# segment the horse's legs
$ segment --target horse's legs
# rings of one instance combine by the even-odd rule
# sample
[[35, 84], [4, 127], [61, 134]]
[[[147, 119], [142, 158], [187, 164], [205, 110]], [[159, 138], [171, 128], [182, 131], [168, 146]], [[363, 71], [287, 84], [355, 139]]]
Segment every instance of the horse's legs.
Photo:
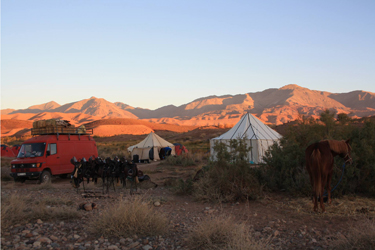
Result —
[[323, 177], [322, 180], [321, 188], [320, 193], [320, 207], [322, 210], [322, 212], [325, 212], [324, 199], [323, 197], [324, 193], [324, 189], [326, 182], [326, 178], [325, 176], [321, 176]]
[[328, 182], [327, 188], [328, 198], [328, 203], [330, 206], [332, 202], [331, 197], [331, 184], [332, 176], [332, 172], [328, 174], [328, 178], [327, 182]]
[[318, 210], [317, 197], [318, 195], [314, 190], [313, 194], [313, 198], [314, 208], [314, 212], [317, 212]]

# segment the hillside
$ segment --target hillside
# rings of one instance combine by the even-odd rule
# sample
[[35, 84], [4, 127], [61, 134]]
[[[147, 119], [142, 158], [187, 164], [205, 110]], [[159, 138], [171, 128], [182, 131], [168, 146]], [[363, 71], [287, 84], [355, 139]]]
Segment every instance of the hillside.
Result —
[[[75, 126], [96, 121], [90, 126], [119, 125], [123, 126], [142, 125], [150, 129], [139, 129], [142, 127], [133, 127], [134, 133], [145, 133], [152, 130], [184, 131], [190, 127], [208, 126], [231, 127], [247, 112], [252, 113], [266, 123], [277, 125], [293, 121], [302, 115], [317, 118], [324, 109], [329, 109], [339, 113], [346, 113], [355, 118], [371, 116], [375, 115], [375, 94], [361, 90], [344, 93], [333, 93], [309, 89], [296, 85], [291, 84], [278, 88], [268, 89], [258, 92], [233, 95], [213, 96], [202, 97], [180, 106], [168, 105], [154, 110], [135, 108], [122, 102], [111, 103], [102, 98], [93, 97], [79, 101], [60, 105], [53, 101], [44, 104], [34, 105], [26, 109], [16, 110], [10, 109], [2, 110], [1, 120], [8, 120], [12, 119], [33, 121], [43, 119], [58, 119], [69, 120]], [[124, 127], [119, 130], [127, 133], [132, 133], [130, 127]], [[113, 120], [114, 118], [123, 120]]]

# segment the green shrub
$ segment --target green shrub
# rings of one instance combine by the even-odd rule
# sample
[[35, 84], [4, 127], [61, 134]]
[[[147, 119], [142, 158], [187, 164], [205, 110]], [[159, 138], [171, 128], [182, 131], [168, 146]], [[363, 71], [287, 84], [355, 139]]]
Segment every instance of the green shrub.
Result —
[[191, 195], [193, 192], [193, 180], [190, 178], [189, 178], [185, 181], [182, 179], [178, 179], [176, 184], [172, 187], [172, 189], [176, 194], [181, 195]]
[[195, 157], [197, 155], [188, 153], [189, 154], [184, 154], [177, 156], [168, 156], [165, 160], [161, 162], [161, 164], [166, 165], [177, 166], [181, 166], [185, 167], [190, 166], [195, 166], [200, 162], [199, 158]]
[[[291, 126], [283, 137], [278, 145], [273, 145], [267, 153], [264, 159], [266, 166], [258, 170], [258, 180], [268, 189], [272, 191], [278, 191], [283, 190], [297, 194], [307, 195], [311, 194], [311, 186], [306, 168], [305, 159], [305, 149], [312, 143], [325, 139], [345, 140], [351, 138], [353, 164], [346, 166], [342, 180], [335, 191], [335, 195], [340, 195], [358, 192], [371, 195], [375, 195], [375, 185], [373, 181], [375, 178], [375, 126], [374, 122], [368, 121], [361, 126], [354, 126], [347, 123], [351, 120], [341, 114], [338, 123], [334, 119], [334, 113], [328, 111], [323, 112], [319, 121], [312, 119], [303, 119], [298, 124]], [[344, 162], [340, 157], [336, 157], [331, 186], [334, 187], [340, 180], [342, 173], [342, 167]]]
[[202, 176], [193, 186], [193, 195], [197, 200], [219, 202], [227, 202], [241, 200], [257, 199], [262, 194], [262, 186], [260, 185], [256, 175], [256, 171], [252, 168], [247, 157], [247, 153], [249, 149], [246, 144], [246, 139], [236, 139], [230, 141], [230, 146], [220, 142], [214, 146], [215, 153], [217, 152], [215, 161], [211, 161]]

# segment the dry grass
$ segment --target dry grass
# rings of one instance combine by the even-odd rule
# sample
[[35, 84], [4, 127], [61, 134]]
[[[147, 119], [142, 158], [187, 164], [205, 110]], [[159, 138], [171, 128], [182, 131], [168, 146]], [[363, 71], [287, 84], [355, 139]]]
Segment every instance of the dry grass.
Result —
[[[70, 203], [66, 200], [62, 200], [58, 198], [50, 199], [52, 198], [47, 198], [40, 200], [36, 200], [25, 196], [13, 194], [9, 196], [3, 196], [1, 199], [2, 208], [1, 206], [1, 227], [6, 228], [14, 224], [34, 221], [40, 218], [42, 221], [57, 220], [67, 220], [80, 217], [79, 212], [74, 208], [67, 206]], [[57, 205], [63, 205], [61, 206], [55, 206]]]
[[39, 185], [34, 186], [31, 188], [29, 189], [33, 191], [46, 190], [52, 190], [56, 188], [51, 184], [53, 183], [49, 182], [47, 183], [42, 183]]
[[269, 249], [269, 239], [257, 240], [252, 236], [250, 231], [248, 227], [244, 224], [236, 224], [231, 217], [217, 217], [208, 219], [200, 223], [190, 234], [188, 239], [189, 249], [222, 249], [243, 250], [247, 249], [251, 250], [260, 249]]
[[375, 221], [373, 218], [372, 220], [368, 219], [365, 223], [363, 223], [358, 227], [351, 227], [351, 230], [347, 236], [336, 241], [332, 245], [332, 249], [349, 250], [359, 249], [368, 250], [375, 249]]
[[[325, 203], [326, 213], [322, 214], [324, 216], [356, 216], [360, 214], [365, 215], [371, 216], [375, 216], [375, 199], [371, 198], [355, 196], [344, 196], [341, 198], [332, 198], [332, 206]], [[270, 203], [276, 206], [284, 208], [292, 209], [299, 213], [314, 214], [313, 209], [313, 201], [309, 198], [297, 198], [295, 197], [281, 200], [277, 198], [268, 197], [268, 199], [265, 199], [261, 202]]]
[[99, 235], [103, 235], [107, 237], [115, 236], [116, 237], [124, 237], [135, 234], [141, 236], [162, 235], [168, 230], [168, 219], [163, 215], [159, 213], [147, 202], [138, 197], [131, 200], [121, 200], [114, 204], [104, 211], [99, 218], [90, 224], [90, 228], [93, 233]]
[[5, 157], [1, 157], [1, 180], [4, 181], [12, 181], [13, 179], [10, 175], [11, 171], [11, 167], [10, 163], [14, 158]]

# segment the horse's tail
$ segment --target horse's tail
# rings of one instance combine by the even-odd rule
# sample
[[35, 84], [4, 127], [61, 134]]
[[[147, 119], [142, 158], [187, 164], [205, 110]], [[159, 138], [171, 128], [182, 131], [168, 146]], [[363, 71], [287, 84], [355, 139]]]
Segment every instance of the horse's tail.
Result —
[[322, 185], [322, 172], [321, 157], [321, 153], [319, 149], [317, 148], [315, 148], [312, 153], [311, 156], [313, 164], [312, 166], [315, 166], [315, 171], [312, 171], [313, 183], [314, 183], [313, 186], [314, 191], [318, 197], [320, 196]]

